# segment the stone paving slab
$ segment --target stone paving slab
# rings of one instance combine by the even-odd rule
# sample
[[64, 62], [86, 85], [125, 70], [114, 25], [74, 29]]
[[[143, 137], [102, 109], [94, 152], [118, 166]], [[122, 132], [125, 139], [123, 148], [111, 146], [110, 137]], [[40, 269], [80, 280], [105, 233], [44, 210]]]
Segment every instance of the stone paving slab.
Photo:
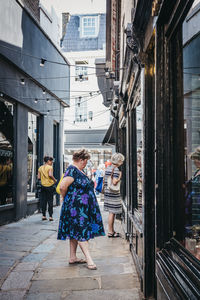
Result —
[[106, 290], [109, 289], [130, 289], [137, 286], [138, 287], [139, 285], [138, 278], [136, 275], [134, 278], [133, 274], [119, 274], [121, 275], [103, 276], [101, 278], [101, 288]]
[[55, 280], [44, 280], [32, 281], [32, 284], [29, 291], [30, 295], [32, 293], [56, 292], [74, 290], [72, 291], [81, 290], [89, 290], [98, 289], [99, 287], [99, 280], [96, 278], [90, 278], [86, 277], [84, 278], [71, 278]]
[[1, 259], [0, 264], [4, 266], [10, 266], [10, 267], [14, 265], [16, 261], [15, 259]]
[[54, 249], [55, 245], [49, 244], [44, 244], [40, 245], [33, 250], [32, 252], [35, 253], [40, 253], [44, 252], [46, 253], [50, 252]]
[[73, 266], [75, 267], [58, 268], [48, 269], [38, 269], [33, 278], [33, 280], [49, 280], [53, 278], [56, 279], [62, 279], [78, 277], [80, 276], [79, 271], [79, 267], [77, 266]]
[[[62, 299], [61, 296], [61, 292], [56, 292], [58, 293], [42, 293], [30, 294], [26, 296], [26, 300], [58, 300]], [[70, 294], [69, 292], [68, 294]]]
[[0, 246], [1, 247], [1, 251], [8, 251], [12, 252], [12, 253], [16, 251], [19, 252], [26, 252], [30, 251], [33, 247], [32, 246], [24, 245], [16, 245], [16, 243], [14, 247], [13, 248], [13, 244], [9, 244], [5, 243], [4, 244], [3, 246]]
[[17, 260], [21, 258], [25, 255], [26, 252], [16, 252], [8, 251], [4, 251], [0, 253], [0, 261], [4, 259], [9, 259], [9, 258]]
[[8, 272], [10, 268], [9, 266], [0, 265], [0, 279], [5, 277]]
[[[69, 265], [69, 241], [57, 241], [57, 235], [58, 219], [60, 208], [55, 208], [54, 222], [41, 222], [41, 215], [36, 215], [32, 216], [13, 224], [9, 224], [0, 228], [0, 259], [3, 258], [2, 265], [0, 261], [0, 285], [3, 283], [0, 293], [0, 299], [29, 300], [56, 300], [60, 299], [75, 300], [134, 300], [140, 300], [139, 291], [139, 282], [134, 264], [129, 249], [128, 243], [124, 238], [121, 225], [118, 219], [115, 223], [115, 229], [121, 233], [122, 238], [111, 239], [106, 236], [90, 240], [90, 250], [98, 269], [93, 271], [87, 269], [86, 264], [78, 265]], [[107, 230], [107, 213], [102, 212], [105, 228]], [[83, 254], [78, 246], [77, 256], [83, 259]]]
[[24, 294], [25, 296], [26, 291], [12, 291], [10, 292], [0, 292], [0, 299], [3, 300], [23, 300], [24, 298]]
[[32, 253], [28, 255], [29, 256], [24, 257], [22, 261], [25, 262], [40, 262], [49, 254], [47, 253]]
[[60, 299], [73, 300], [121, 300], [138, 300], [140, 299], [140, 295], [139, 294], [138, 289], [127, 289], [129, 290], [123, 289], [125, 290], [102, 290], [82, 291], [74, 291], [69, 294], [70, 293], [63, 292]]
[[46, 261], [45, 259], [45, 261], [41, 263], [41, 267], [44, 268], [53, 268], [68, 267], [68, 261], [65, 257], [65, 259], [58, 259], [60, 260], [53, 259]]
[[[123, 264], [109, 265], [105, 265], [105, 264], [103, 265], [98, 265], [98, 268], [92, 272], [92, 275], [98, 276], [103, 275], [110, 275], [124, 273], [124, 269]], [[91, 276], [91, 270], [87, 270], [89, 269], [83, 267], [81, 268], [80, 269], [80, 276]], [[96, 261], [95, 262], [96, 264]]]
[[39, 263], [37, 262], [22, 262], [20, 263], [16, 266], [14, 270], [17, 272], [22, 271], [34, 271], [39, 265]]
[[10, 273], [8, 277], [3, 284], [1, 288], [3, 291], [10, 290], [22, 289], [26, 289], [29, 287], [31, 278], [32, 278], [33, 274], [34, 273], [29, 271], [26, 271], [22, 272], [14, 272]]

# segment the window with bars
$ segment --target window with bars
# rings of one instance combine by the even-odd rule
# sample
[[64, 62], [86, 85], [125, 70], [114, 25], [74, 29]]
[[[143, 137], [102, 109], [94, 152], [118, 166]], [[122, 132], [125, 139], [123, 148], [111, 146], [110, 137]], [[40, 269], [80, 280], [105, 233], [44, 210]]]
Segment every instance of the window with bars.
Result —
[[81, 62], [77, 61], [79, 62], [75, 62], [75, 81], [83, 81], [88, 80], [88, 70], [87, 66], [88, 62], [86, 61], [79, 61]]
[[75, 99], [75, 122], [87, 122], [87, 102], [84, 98], [80, 97]]

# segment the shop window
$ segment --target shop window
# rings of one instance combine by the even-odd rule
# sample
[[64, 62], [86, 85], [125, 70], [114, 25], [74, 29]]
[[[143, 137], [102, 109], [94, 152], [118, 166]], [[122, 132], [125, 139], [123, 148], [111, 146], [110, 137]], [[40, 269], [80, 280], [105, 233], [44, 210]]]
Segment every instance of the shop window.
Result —
[[88, 62], [86, 61], [76, 61], [75, 64], [75, 81], [87, 81], [88, 79], [88, 68], [87, 66]]
[[14, 139], [13, 119], [14, 111], [14, 105], [0, 98], [0, 205], [12, 204], [13, 200], [13, 165], [14, 167], [13, 161]]
[[184, 120], [185, 142], [185, 208], [185, 217], [184, 215], [185, 226], [184, 230], [185, 234], [185, 247], [199, 259], [200, 259], [200, 67], [199, 63], [200, 59], [200, 34], [188, 44], [185, 47], [183, 52], [184, 62]]
[[27, 190], [28, 196], [27, 194], [27, 199], [30, 200], [35, 198], [36, 189], [37, 169], [37, 116], [31, 113], [28, 113], [28, 175]]
[[143, 156], [142, 147], [142, 113], [143, 115], [142, 107], [141, 103], [137, 106], [136, 111], [136, 124], [137, 132], [136, 130], [137, 149], [137, 207], [139, 212], [142, 213], [142, 196], [143, 198], [142, 191], [142, 163], [143, 159], [142, 154]]

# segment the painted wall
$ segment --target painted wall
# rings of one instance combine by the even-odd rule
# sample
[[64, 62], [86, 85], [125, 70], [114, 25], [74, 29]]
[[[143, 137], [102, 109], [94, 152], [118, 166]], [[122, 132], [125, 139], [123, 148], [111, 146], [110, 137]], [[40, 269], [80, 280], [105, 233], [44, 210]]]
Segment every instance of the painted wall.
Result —
[[[1, 53], [15, 64], [19, 68], [47, 88], [53, 91], [53, 93], [64, 100], [68, 96], [68, 92], [64, 91], [56, 91], [64, 88], [69, 91], [69, 68], [66, 61], [56, 47], [51, 42], [39, 26], [16, 1], [8, 0], [1, 3], [0, 18], [0, 39]], [[44, 67], [40, 67], [40, 58], [61, 63], [62, 64], [57, 64], [46, 62]], [[15, 81], [13, 78], [13, 84], [19, 83], [17, 76]], [[48, 78], [53, 76], [53, 79]]]
[[44, 0], [40, 0], [40, 24], [41, 26], [48, 35], [50, 38], [58, 48], [60, 47], [61, 29], [61, 21], [62, 23], [61, 17], [61, 13], [58, 11], [56, 11], [57, 5], [55, 5], [55, 1], [51, 0], [46, 1]]
[[[74, 65], [76, 61], [86, 61], [89, 63], [85, 66], [93, 67], [92, 69], [88, 68], [88, 81], [75, 81], [75, 67], [71, 67], [71, 76], [70, 85], [71, 89], [70, 98], [70, 107], [65, 109], [65, 120], [64, 124], [65, 130], [72, 129], [105, 129], [109, 127], [110, 121], [110, 112], [108, 108], [103, 105], [103, 98], [102, 93], [98, 95], [97, 91], [99, 91], [98, 79], [96, 75], [95, 66], [95, 60], [98, 58], [104, 58], [106, 53], [102, 50], [96, 50], [98, 51], [76, 52], [72, 52], [66, 53], [66, 55], [71, 64]], [[93, 114], [93, 119], [91, 120], [87, 119], [87, 122], [75, 122], [75, 98], [80, 96], [82, 97], [81, 101], [86, 101], [87, 105], [87, 113], [92, 110]], [[101, 76], [105, 73], [102, 69]], [[92, 91], [92, 96], [89, 95]], [[107, 87], [105, 87], [104, 93]]]

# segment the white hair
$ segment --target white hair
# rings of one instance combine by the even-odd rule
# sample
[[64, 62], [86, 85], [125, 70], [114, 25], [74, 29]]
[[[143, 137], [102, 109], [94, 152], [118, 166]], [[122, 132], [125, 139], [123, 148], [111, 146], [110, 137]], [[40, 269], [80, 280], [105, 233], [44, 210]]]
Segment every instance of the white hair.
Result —
[[116, 153], [112, 155], [111, 160], [112, 163], [117, 165], [121, 163], [123, 163], [124, 159], [125, 159], [123, 154], [119, 153]]

